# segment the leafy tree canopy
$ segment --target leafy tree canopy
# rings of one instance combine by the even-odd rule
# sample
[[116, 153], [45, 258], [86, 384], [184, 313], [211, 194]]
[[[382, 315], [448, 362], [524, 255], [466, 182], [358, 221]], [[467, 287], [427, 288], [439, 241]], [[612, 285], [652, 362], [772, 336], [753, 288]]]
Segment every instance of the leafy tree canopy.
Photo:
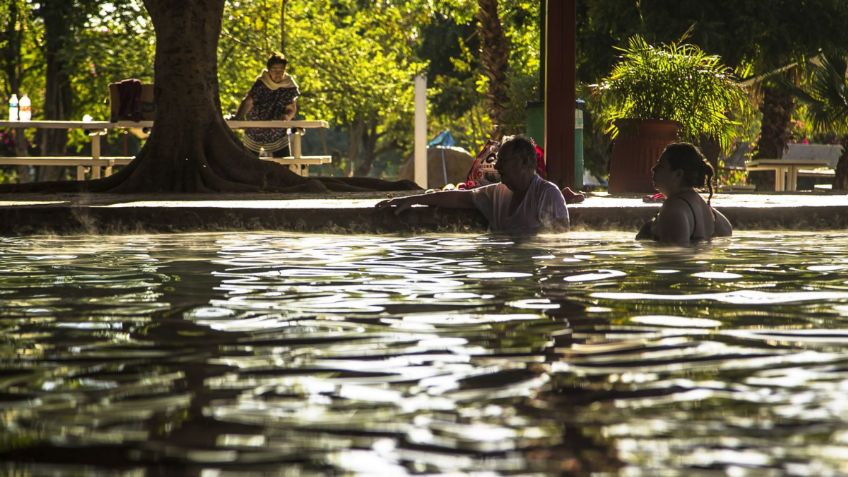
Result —
[[840, 0], [712, 0], [707, 2], [698, 0], [580, 0], [578, 4], [579, 28], [578, 48], [579, 78], [586, 82], [593, 82], [610, 70], [616, 55], [613, 46], [623, 44], [634, 34], [640, 34], [651, 43], [667, 43], [678, 40], [691, 30], [688, 40], [712, 54], [720, 55], [725, 63], [735, 67], [746, 63], [752, 65], [754, 74], [765, 73], [790, 63], [801, 57], [816, 54], [820, 49], [829, 50], [843, 48], [848, 44], [848, 31], [843, 27], [848, 21], [848, 2]]

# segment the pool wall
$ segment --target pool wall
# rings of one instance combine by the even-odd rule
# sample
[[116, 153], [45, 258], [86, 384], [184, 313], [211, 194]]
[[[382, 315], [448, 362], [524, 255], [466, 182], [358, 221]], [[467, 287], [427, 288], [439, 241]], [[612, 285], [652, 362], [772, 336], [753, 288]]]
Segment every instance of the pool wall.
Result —
[[[29, 195], [0, 198], [0, 235], [8, 236], [43, 233], [62, 234], [93, 233], [116, 233], [269, 230], [339, 233], [481, 232], [486, 231], [486, 221], [476, 210], [455, 210], [419, 207], [396, 217], [391, 211], [375, 209], [374, 205], [381, 197], [357, 195], [314, 198], [310, 196], [291, 197], [269, 196], [126, 196], [80, 194], [57, 196]], [[716, 208], [726, 214], [737, 230], [830, 230], [848, 228], [848, 197], [824, 196], [777, 196], [726, 196], [715, 199]], [[569, 206], [573, 227], [577, 229], [602, 230], [634, 230], [657, 213], [660, 204], [644, 204], [637, 198], [592, 198], [581, 204]]]

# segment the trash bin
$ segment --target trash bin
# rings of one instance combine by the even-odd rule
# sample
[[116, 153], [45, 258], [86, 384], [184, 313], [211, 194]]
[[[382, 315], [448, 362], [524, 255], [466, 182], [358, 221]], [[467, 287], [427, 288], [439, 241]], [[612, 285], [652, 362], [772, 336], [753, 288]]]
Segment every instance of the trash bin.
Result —
[[526, 102], [526, 135], [534, 140], [539, 146], [544, 147], [544, 103], [540, 101]]
[[[575, 111], [575, 145], [574, 174], [575, 182], [570, 186], [579, 189], [583, 188], [584, 167], [583, 142], [583, 117], [585, 105], [585, 101], [577, 99]], [[534, 139], [540, 145], [544, 145], [544, 103], [540, 101], [535, 101], [526, 103], [526, 135]]]
[[575, 114], [575, 135], [574, 174], [574, 186], [578, 190], [583, 189], [584, 171], [584, 158], [583, 135], [585, 101], [577, 99], [576, 103]]

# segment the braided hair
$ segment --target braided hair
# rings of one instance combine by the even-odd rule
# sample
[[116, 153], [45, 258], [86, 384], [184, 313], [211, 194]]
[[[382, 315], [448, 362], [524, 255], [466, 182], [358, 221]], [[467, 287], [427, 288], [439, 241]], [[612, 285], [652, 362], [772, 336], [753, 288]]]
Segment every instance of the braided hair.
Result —
[[687, 187], [702, 188], [706, 185], [709, 190], [709, 197], [707, 203], [709, 204], [713, 194], [713, 186], [714, 170], [712, 166], [699, 149], [691, 143], [682, 142], [669, 144], [660, 155], [660, 160], [666, 160], [669, 165], [671, 171], [679, 170], [683, 171], [682, 180]]

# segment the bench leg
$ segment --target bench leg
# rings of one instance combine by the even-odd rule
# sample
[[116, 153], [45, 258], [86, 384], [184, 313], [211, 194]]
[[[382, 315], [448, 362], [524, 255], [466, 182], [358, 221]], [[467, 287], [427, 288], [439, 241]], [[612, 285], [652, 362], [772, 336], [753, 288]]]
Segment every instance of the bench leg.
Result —
[[[96, 161], [100, 159], [101, 153], [101, 139], [102, 132], [97, 131], [90, 134], [91, 141], [92, 159]], [[99, 179], [101, 176], [101, 170], [100, 166], [92, 166], [91, 173], [92, 179]]]
[[85, 167], [83, 166], [77, 166], [76, 169], [76, 179], [79, 180], [84, 180], [85, 178]]
[[777, 168], [775, 171], [775, 191], [780, 192], [785, 190], [785, 173], [786, 171], [782, 168]]
[[293, 172], [298, 175], [302, 175], [300, 165], [294, 164], [290, 165], [288, 165], [289, 170]]
[[296, 159], [301, 159], [301, 135], [300, 131], [295, 128], [291, 134], [289, 134], [290, 151], [292, 156]]
[[791, 191], [797, 191], [797, 174], [798, 170], [795, 166], [788, 168], [787, 177], [787, 185], [786, 190]]

